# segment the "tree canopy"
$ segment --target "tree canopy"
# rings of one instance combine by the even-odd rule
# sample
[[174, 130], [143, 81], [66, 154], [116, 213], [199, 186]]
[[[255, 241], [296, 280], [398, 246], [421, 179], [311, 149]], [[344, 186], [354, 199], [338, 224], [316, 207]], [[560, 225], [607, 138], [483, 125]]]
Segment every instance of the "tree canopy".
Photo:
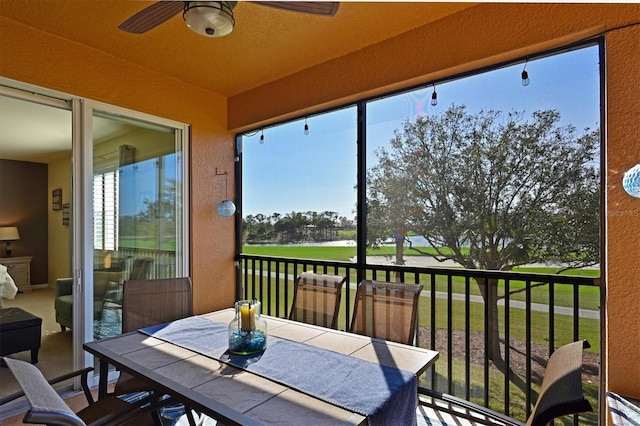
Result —
[[[166, 178], [162, 190], [154, 200], [147, 198], [143, 200], [144, 208], [134, 215], [124, 216], [119, 216], [119, 233], [121, 241], [126, 241], [127, 245], [136, 244], [136, 240], [153, 241], [157, 249], [165, 248], [167, 244], [175, 245], [176, 226], [177, 192], [177, 180], [172, 178]], [[131, 236], [137, 236], [137, 238], [131, 238]]]
[[423, 236], [437, 251], [435, 258], [439, 260], [453, 260], [468, 269], [510, 270], [514, 267], [537, 262], [560, 263], [568, 267], [579, 267], [599, 263], [599, 130], [586, 129], [580, 135], [573, 126], [560, 126], [560, 113], [554, 110], [536, 111], [527, 120], [522, 113], [485, 110], [473, 115], [463, 106], [454, 105], [439, 115], [420, 116], [413, 122], [405, 121], [402, 129], [396, 130], [388, 146], [377, 151], [379, 162], [367, 171], [367, 240], [369, 245], [376, 246], [391, 236], [409, 241], [406, 236], [413, 234]]
[[[411, 233], [423, 236], [437, 253], [423, 252], [441, 261], [452, 260], [467, 269], [510, 270], [517, 266], [538, 262], [561, 263], [566, 269], [599, 263], [599, 165], [598, 161], [599, 131], [586, 129], [579, 135], [573, 126], [560, 126], [560, 113], [554, 110], [535, 111], [527, 121], [522, 113], [484, 110], [472, 115], [462, 106], [453, 105], [440, 115], [418, 116], [414, 122], [406, 121], [401, 129], [395, 131], [388, 147], [377, 151], [379, 162], [367, 172], [367, 245], [375, 246], [392, 235], [396, 238], [396, 263], [403, 264], [403, 243]], [[487, 310], [488, 358], [524, 391], [526, 384], [516, 375], [509, 372], [500, 350], [498, 281], [494, 279], [476, 279]]]

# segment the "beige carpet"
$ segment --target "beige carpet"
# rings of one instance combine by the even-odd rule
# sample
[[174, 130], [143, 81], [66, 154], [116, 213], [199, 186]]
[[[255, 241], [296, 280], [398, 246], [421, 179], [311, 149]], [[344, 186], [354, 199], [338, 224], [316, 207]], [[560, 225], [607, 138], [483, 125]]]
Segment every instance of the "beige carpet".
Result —
[[[54, 289], [50, 288], [32, 290], [31, 292], [17, 294], [14, 300], [3, 299], [4, 307], [18, 307], [32, 314], [42, 318], [42, 334], [37, 366], [46, 378], [53, 378], [72, 371], [72, 333], [69, 329], [62, 333], [60, 327], [55, 321], [54, 302]], [[19, 391], [19, 387], [9, 370], [3, 366], [0, 370], [0, 398]], [[30, 350], [9, 355], [10, 357], [30, 362]], [[2, 419], [2, 408], [0, 408], [0, 419]]]

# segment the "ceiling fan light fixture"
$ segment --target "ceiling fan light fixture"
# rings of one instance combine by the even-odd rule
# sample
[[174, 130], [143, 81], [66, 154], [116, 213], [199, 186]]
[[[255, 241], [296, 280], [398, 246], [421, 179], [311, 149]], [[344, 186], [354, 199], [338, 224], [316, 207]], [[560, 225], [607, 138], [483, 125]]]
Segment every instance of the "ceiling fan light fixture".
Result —
[[224, 37], [232, 32], [235, 24], [234, 16], [232, 11], [237, 2], [231, 2], [223, 1], [219, 2], [211, 1], [203, 1], [201, 2], [185, 2], [183, 17], [188, 27], [193, 31], [200, 35], [208, 37]]

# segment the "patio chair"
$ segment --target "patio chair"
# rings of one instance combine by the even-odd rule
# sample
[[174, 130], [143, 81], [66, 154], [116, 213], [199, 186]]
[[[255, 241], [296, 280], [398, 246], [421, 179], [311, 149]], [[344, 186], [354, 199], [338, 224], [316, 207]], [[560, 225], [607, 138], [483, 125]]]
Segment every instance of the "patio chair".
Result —
[[[147, 280], [153, 264], [153, 258], [138, 258], [133, 261], [130, 273], [123, 269], [116, 272], [111, 272], [94, 271], [94, 283], [98, 282], [100, 277], [105, 275], [110, 278], [107, 285], [107, 289], [104, 293], [102, 304], [102, 310], [103, 314], [101, 320], [104, 323], [100, 325], [108, 330], [114, 326], [120, 327], [122, 321], [121, 317], [124, 277], [128, 276], [128, 280]], [[120, 260], [120, 268], [125, 265], [128, 259]], [[107, 332], [106, 336], [112, 335]], [[109, 269], [116, 269], [115, 266]]]
[[[191, 316], [193, 315], [193, 304], [192, 287], [190, 277], [178, 278], [143, 280], [127, 280], [123, 285], [122, 308], [122, 332], [126, 333], [135, 331], [141, 328], [152, 326]], [[153, 390], [151, 384], [128, 373], [122, 371], [112, 394], [119, 395], [144, 391]]]
[[350, 331], [355, 333], [411, 345], [415, 343], [418, 303], [423, 286], [419, 284], [409, 284], [364, 280], [359, 283], [356, 293], [356, 298]]
[[[23, 419], [23, 423], [32, 424], [63, 425], [120, 425], [133, 424], [137, 426], [150, 425], [154, 424], [153, 419], [149, 413], [155, 408], [154, 404], [146, 405], [150, 400], [142, 400], [134, 404], [119, 398], [107, 398], [95, 401], [88, 387], [87, 379], [88, 375], [93, 369], [87, 368], [47, 381], [39, 370], [34, 366], [24, 361], [8, 358], [1, 358], [12, 373], [23, 391], [15, 393], [0, 400], [0, 406], [21, 397], [26, 396], [30, 406]], [[77, 376], [81, 377], [82, 389], [89, 405], [75, 414], [51, 385]]]
[[640, 400], [635, 399], [608, 391], [606, 395], [607, 402], [612, 423], [615, 426], [637, 426], [640, 422]]
[[319, 274], [309, 272], [305, 272], [296, 278], [294, 286], [294, 295], [291, 309], [289, 319], [297, 321], [329, 328], [337, 329], [337, 322], [338, 318], [342, 287], [346, 281], [346, 277], [333, 275]]
[[541, 426], [549, 423], [558, 417], [585, 412], [592, 411], [591, 405], [584, 397], [582, 387], [582, 360], [583, 348], [591, 347], [587, 340], [581, 340], [563, 346], [555, 350], [548, 360], [536, 403], [525, 424], [524, 423], [485, 407], [451, 395], [419, 387], [418, 394], [430, 397], [426, 400], [421, 399], [421, 403], [430, 406], [437, 411], [448, 412], [455, 416], [469, 419], [478, 424], [496, 425], [496, 422], [507, 425], [522, 426]]
[[[191, 281], [189, 277], [180, 278], [128, 280], [123, 283], [122, 306], [122, 332], [126, 333], [135, 331], [142, 328], [160, 324], [188, 317], [193, 315], [193, 298]], [[156, 389], [152, 383], [123, 371], [122, 370], [110, 396], [119, 396], [144, 392], [148, 392], [160, 399], [164, 398], [162, 389]], [[169, 398], [161, 407], [160, 412], [171, 411], [176, 411], [176, 402]], [[184, 407], [185, 413], [191, 425], [196, 423], [191, 409]], [[160, 416], [159, 412], [155, 412], [153, 416]]]
[[129, 276], [128, 280], [143, 280], [148, 279], [154, 260], [153, 258], [136, 258], [133, 263]]

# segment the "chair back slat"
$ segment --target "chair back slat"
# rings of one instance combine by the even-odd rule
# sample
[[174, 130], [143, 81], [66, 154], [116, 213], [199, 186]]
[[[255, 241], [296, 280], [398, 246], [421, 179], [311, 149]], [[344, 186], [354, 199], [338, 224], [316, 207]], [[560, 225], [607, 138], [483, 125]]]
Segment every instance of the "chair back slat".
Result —
[[295, 283], [293, 301], [289, 319], [306, 323], [335, 329], [337, 325], [338, 316], [341, 297], [342, 287], [346, 280], [344, 276], [311, 273], [306, 271], [296, 278]]
[[126, 280], [123, 286], [122, 313], [122, 328], [124, 334], [141, 328], [164, 323], [193, 315], [193, 306], [192, 285], [189, 277], [178, 278], [143, 280]]
[[413, 284], [393, 283], [377, 281], [363, 280], [357, 287], [356, 298], [350, 331], [356, 333], [406, 344], [414, 344], [416, 332], [417, 313], [420, 293], [423, 287], [419, 284]]
[[541, 426], [547, 424], [556, 417], [588, 411], [593, 411], [590, 403], [584, 398], [582, 384], [583, 348], [588, 348], [589, 344], [586, 340], [582, 340], [567, 344], [555, 350], [549, 358], [536, 404], [527, 421], [527, 426]]

